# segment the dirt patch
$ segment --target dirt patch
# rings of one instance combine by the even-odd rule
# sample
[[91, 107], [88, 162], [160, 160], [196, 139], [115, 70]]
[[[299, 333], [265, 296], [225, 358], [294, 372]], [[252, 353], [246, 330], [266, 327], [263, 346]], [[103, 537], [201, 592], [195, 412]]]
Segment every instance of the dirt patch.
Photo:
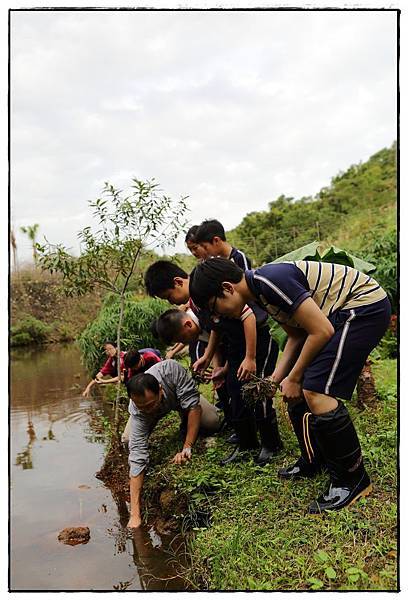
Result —
[[372, 407], [376, 405], [378, 398], [374, 377], [371, 368], [371, 361], [367, 360], [359, 377], [357, 383], [357, 404], [360, 409], [364, 409], [368, 407]]
[[95, 477], [100, 480], [114, 493], [123, 496], [126, 501], [130, 501], [129, 478], [128, 451], [120, 444], [113, 444], [106, 456], [104, 463], [100, 470], [95, 475]]

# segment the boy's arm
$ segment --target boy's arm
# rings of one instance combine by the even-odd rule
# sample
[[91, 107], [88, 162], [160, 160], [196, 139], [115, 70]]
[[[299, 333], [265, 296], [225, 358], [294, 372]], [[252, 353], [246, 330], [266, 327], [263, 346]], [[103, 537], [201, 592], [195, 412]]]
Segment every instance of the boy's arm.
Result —
[[130, 519], [127, 526], [135, 528], [141, 526], [141, 516], [140, 512], [141, 498], [141, 493], [144, 480], [145, 470], [149, 462], [148, 439], [150, 432], [154, 427], [154, 422], [150, 422], [142, 415], [133, 413], [134, 407], [130, 406], [131, 418], [131, 426], [129, 440], [129, 456], [128, 460], [130, 468]]
[[237, 372], [237, 376], [239, 380], [249, 380], [252, 374], [256, 374], [256, 345], [257, 341], [256, 318], [251, 309], [251, 313], [247, 316], [243, 322], [243, 326], [245, 335], [246, 347], [246, 352], [245, 357]]
[[116, 383], [118, 380], [118, 376], [107, 379], [99, 379], [95, 382], [99, 385], [103, 385], [107, 384]]
[[181, 343], [178, 343], [166, 353], [165, 358], [167, 359], [171, 359], [182, 350], [184, 349], [186, 345], [180, 342]]
[[194, 363], [192, 367], [194, 371], [201, 370], [205, 371], [210, 364], [220, 340], [220, 335], [218, 331], [212, 330], [210, 334], [209, 341], [206, 349], [203, 356]]
[[88, 384], [82, 394], [83, 397], [88, 397], [91, 389], [97, 382], [97, 380], [96, 379], [92, 379]]
[[197, 438], [200, 427], [201, 414], [202, 410], [200, 404], [188, 410], [187, 431], [186, 436], [182, 451], [175, 455], [171, 462], [178, 464], [183, 464], [191, 459], [191, 451], [194, 444]]
[[283, 395], [289, 398], [296, 398], [301, 396], [301, 384], [305, 370], [315, 357], [334, 334], [334, 327], [317, 305], [311, 298], [306, 298], [294, 312], [295, 319], [306, 333], [307, 336], [302, 347], [299, 355], [295, 363], [286, 377], [281, 384], [281, 390]]
[[127, 527], [132, 528], [138, 528], [141, 524], [140, 503], [141, 497], [141, 493], [144, 480], [144, 475], [145, 471], [144, 470], [135, 477], [130, 477], [130, 518], [128, 522]]
[[278, 362], [274, 371], [269, 379], [278, 384], [287, 376], [295, 363], [299, 355], [307, 335], [303, 329], [293, 327], [283, 324], [280, 325], [288, 335], [284, 350]]

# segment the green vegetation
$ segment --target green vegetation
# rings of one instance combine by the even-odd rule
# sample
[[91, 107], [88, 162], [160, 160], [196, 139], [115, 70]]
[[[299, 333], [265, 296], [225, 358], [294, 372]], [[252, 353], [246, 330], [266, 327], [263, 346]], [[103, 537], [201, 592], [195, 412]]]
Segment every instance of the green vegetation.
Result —
[[393, 312], [397, 311], [397, 231], [395, 230], [386, 231], [381, 235], [382, 228], [378, 227], [371, 232], [367, 257], [377, 265], [375, 276], [382, 285], [387, 291], [393, 307]]
[[389, 294], [395, 311], [396, 305], [396, 144], [389, 148], [383, 149], [372, 156], [367, 162], [351, 166], [346, 172], [340, 173], [332, 179], [331, 183], [314, 196], [295, 199], [282, 195], [270, 203], [268, 210], [249, 213], [236, 228], [228, 233], [228, 239], [251, 256], [257, 265], [272, 261], [296, 248], [310, 243], [316, 240], [335, 245], [375, 264], [377, 268], [375, 276]]
[[61, 291], [61, 278], [56, 275], [51, 275], [34, 268], [26, 268], [12, 275], [11, 282], [11, 300], [10, 305], [12, 326], [10, 333], [11, 346], [18, 346], [56, 342], [72, 341], [83, 329], [89, 321], [95, 318], [101, 303], [100, 294], [96, 292], [91, 295], [88, 294], [80, 298], [67, 298]]
[[178, 520], [180, 527], [195, 532], [190, 538], [191, 566], [189, 577], [196, 589], [211, 590], [396, 590], [397, 545], [396, 534], [397, 517], [396, 494], [396, 367], [394, 359], [375, 362], [373, 369], [380, 398], [376, 409], [359, 412], [352, 402], [349, 407], [359, 433], [368, 470], [373, 480], [374, 490], [371, 496], [340, 512], [317, 517], [306, 516], [306, 506], [326, 486], [327, 476], [322, 475], [312, 481], [288, 482], [279, 480], [276, 474], [278, 468], [297, 457], [297, 446], [282, 401], [278, 400], [278, 413], [285, 449], [273, 464], [261, 469], [250, 463], [223, 468], [218, 465], [219, 459], [230, 449], [221, 436], [199, 442], [194, 452], [192, 463], [182, 468], [168, 464], [168, 457], [173, 455], [179, 446], [177, 415], [171, 415], [161, 422], [151, 439], [153, 465], [145, 484], [146, 520], [154, 513], [158, 498], [165, 490], [170, 511], [165, 517]]
[[42, 343], [47, 340], [51, 332], [51, 327], [37, 319], [31, 315], [27, 314], [28, 315], [22, 315], [17, 324], [11, 327], [11, 346], [18, 346], [27, 345], [33, 343]]
[[[132, 347], [157, 347], [164, 351], [163, 345], [153, 338], [150, 328], [152, 321], [168, 308], [168, 304], [164, 301], [156, 299], [136, 297], [129, 292], [125, 294], [124, 303], [123, 323], [121, 334], [121, 341], [123, 349], [128, 349]], [[111, 293], [105, 297], [102, 307], [96, 319], [87, 326], [78, 338], [78, 342], [85, 365], [90, 372], [96, 371], [103, 361], [103, 341], [115, 339], [117, 330], [117, 325], [120, 309], [120, 299]]]

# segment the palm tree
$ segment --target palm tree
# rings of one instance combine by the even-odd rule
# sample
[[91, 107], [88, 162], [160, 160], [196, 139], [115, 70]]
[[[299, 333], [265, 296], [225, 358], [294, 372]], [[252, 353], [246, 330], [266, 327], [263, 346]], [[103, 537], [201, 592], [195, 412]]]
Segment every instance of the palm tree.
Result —
[[28, 236], [32, 244], [33, 252], [33, 257], [34, 263], [36, 266], [37, 262], [36, 237], [39, 226], [39, 224], [35, 223], [37, 224], [25, 226], [20, 227], [20, 230]]
[[12, 247], [13, 259], [13, 263], [14, 269], [17, 273], [18, 271], [18, 267], [17, 250], [17, 246], [15, 234], [13, 228], [11, 228], [10, 231], [10, 243]]

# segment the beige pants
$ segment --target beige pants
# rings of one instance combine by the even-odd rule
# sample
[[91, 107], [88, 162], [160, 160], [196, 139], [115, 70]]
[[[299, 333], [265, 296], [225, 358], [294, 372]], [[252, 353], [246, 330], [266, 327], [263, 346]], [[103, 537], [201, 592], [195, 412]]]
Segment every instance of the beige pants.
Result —
[[[202, 411], [200, 421], [200, 427], [206, 434], [215, 433], [220, 430], [222, 419], [220, 411], [212, 404], [208, 402], [206, 398], [202, 395], [200, 395], [200, 404]], [[129, 417], [126, 425], [121, 437], [122, 442], [129, 442], [131, 427], [131, 417]]]

